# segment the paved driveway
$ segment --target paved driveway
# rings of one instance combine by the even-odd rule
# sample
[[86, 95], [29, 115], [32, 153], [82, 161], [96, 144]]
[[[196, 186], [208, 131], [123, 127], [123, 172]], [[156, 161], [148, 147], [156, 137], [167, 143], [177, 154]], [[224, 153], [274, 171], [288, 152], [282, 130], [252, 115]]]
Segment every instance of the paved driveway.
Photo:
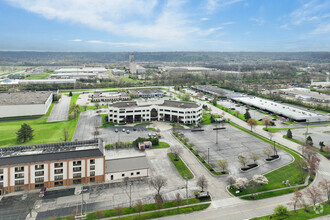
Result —
[[68, 120], [68, 116], [70, 105], [71, 97], [64, 95], [63, 94], [61, 99], [57, 104], [56, 102], [49, 117], [48, 118], [47, 122], [63, 121]]
[[72, 139], [74, 141], [79, 140], [77, 141], [85, 140], [89, 140], [94, 139], [94, 134], [95, 128], [101, 126], [102, 124], [102, 117], [97, 115], [95, 111], [96, 110], [86, 110], [88, 111], [81, 112], [77, 125], [77, 126]]

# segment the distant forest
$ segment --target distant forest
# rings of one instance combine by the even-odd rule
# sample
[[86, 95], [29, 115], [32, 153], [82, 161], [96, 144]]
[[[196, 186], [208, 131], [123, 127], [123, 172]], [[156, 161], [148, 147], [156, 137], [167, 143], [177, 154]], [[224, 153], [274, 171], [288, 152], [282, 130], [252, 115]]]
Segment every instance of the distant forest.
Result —
[[[139, 62], [197, 62], [210, 64], [223, 63], [238, 63], [247, 62], [264, 63], [280, 61], [295, 62], [330, 63], [330, 52], [134, 52], [135, 60]], [[0, 51], [0, 65], [67, 65], [90, 64], [100, 63], [100, 64], [120, 62], [128, 62], [128, 59], [130, 52], [12, 52]]]

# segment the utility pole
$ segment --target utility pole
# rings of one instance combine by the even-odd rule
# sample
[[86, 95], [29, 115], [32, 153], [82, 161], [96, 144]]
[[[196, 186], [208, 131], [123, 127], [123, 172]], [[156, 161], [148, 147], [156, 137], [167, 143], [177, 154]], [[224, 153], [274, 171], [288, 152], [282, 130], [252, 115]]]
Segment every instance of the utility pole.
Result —
[[276, 147], [275, 143], [276, 145], [276, 141], [274, 139], [274, 154], [277, 155]]

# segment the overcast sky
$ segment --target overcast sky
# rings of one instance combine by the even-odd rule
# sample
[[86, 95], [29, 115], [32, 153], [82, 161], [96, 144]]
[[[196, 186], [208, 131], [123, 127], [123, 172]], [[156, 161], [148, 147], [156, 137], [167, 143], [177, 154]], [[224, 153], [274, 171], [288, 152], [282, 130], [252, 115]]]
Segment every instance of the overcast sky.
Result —
[[216, 51], [330, 51], [330, 0], [9, 0], [0, 0], [0, 50], [74, 51]]

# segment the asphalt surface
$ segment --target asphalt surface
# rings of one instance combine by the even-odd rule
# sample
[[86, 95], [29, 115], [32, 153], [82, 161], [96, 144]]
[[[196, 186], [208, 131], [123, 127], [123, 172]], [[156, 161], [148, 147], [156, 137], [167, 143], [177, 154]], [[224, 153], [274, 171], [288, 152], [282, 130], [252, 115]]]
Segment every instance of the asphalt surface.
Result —
[[79, 140], [77, 141], [84, 140], [89, 140], [94, 139], [94, 134], [95, 128], [102, 126], [102, 117], [97, 115], [96, 110], [86, 110], [88, 111], [81, 112], [72, 140], [74, 141]]
[[64, 95], [62, 95], [62, 97], [58, 103], [55, 103], [55, 104], [49, 117], [48, 118], [47, 122], [63, 121], [68, 120], [68, 117], [70, 105], [71, 97]]

